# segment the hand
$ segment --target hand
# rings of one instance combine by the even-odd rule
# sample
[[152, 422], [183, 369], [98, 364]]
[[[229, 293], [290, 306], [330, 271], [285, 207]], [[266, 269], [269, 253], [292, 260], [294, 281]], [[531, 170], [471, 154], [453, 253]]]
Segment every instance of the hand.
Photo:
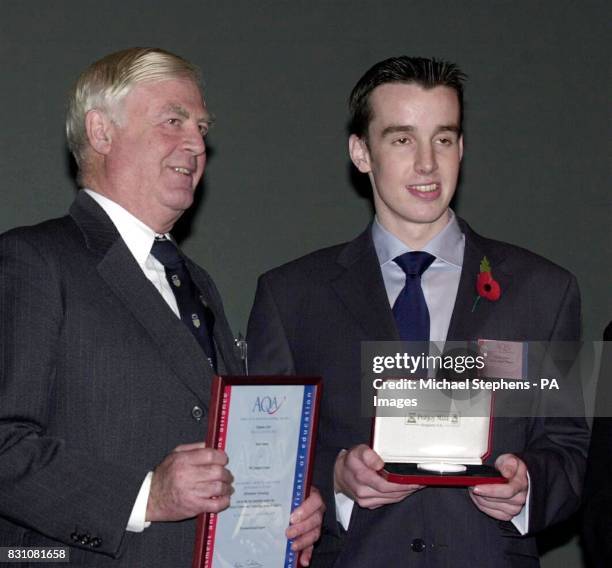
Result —
[[470, 496], [478, 509], [484, 513], [498, 520], [509, 521], [520, 513], [526, 501], [529, 485], [526, 465], [521, 459], [512, 454], [503, 454], [496, 459], [495, 466], [509, 483], [504, 484], [491, 484], [475, 486], [469, 490]]
[[340, 452], [336, 460], [334, 470], [334, 484], [336, 492], [341, 492], [355, 501], [363, 508], [375, 509], [384, 505], [399, 502], [416, 491], [422, 489], [422, 485], [409, 485], [392, 483], [387, 481], [377, 473], [384, 466], [384, 462], [380, 456], [365, 444], [361, 444], [348, 451], [344, 450]]
[[223, 451], [206, 448], [204, 443], [195, 443], [178, 446], [154, 470], [147, 506], [146, 521], [175, 521], [193, 517], [201, 513], [216, 513], [225, 509], [229, 506], [233, 478], [230, 472], [224, 467], [229, 460]]
[[292, 550], [296, 552], [301, 551], [300, 560], [301, 566], [308, 566], [312, 557], [313, 545], [320, 536], [323, 517], [326, 508], [318, 490], [313, 485], [310, 495], [304, 500], [302, 504], [293, 511], [290, 517], [290, 526], [286, 531], [287, 538], [293, 539]]

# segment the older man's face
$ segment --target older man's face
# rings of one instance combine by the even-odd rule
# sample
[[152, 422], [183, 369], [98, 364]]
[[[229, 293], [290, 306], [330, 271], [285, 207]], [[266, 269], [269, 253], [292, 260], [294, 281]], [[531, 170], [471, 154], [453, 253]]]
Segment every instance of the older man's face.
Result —
[[188, 79], [170, 79], [157, 82], [139, 84], [131, 90], [117, 111], [117, 121], [113, 126], [111, 132], [112, 139], [110, 151], [106, 157], [106, 168], [110, 189], [108, 195], [145, 223], [158, 232], [167, 231], [180, 216], [193, 202], [195, 189], [203, 173], [206, 159], [204, 137], [207, 132], [210, 119], [200, 92], [196, 84]]

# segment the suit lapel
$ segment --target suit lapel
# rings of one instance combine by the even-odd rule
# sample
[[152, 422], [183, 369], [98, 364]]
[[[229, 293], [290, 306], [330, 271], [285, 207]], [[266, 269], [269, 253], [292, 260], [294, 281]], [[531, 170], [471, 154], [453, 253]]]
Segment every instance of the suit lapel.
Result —
[[[505, 253], [503, 247], [494, 241], [482, 237], [473, 231], [466, 222], [458, 218], [459, 225], [466, 238], [465, 251], [459, 285], [447, 336], [447, 341], [462, 341], [486, 338], [487, 333], [492, 336], [492, 329], [496, 327], [495, 318], [500, 306], [506, 301], [512, 282], [512, 275], [504, 271]], [[368, 340], [388, 340], [399, 341], [399, 336], [389, 304], [378, 260], [371, 237], [371, 228], [369, 228], [344, 247], [338, 257], [338, 263], [342, 268], [341, 272], [332, 282], [332, 286], [340, 299], [363, 330]], [[474, 304], [477, 297], [476, 282], [480, 267], [480, 263], [485, 256], [490, 260], [494, 278], [499, 282], [502, 292], [500, 300], [494, 302], [481, 298]]]
[[371, 237], [371, 230], [369, 226], [365, 231], [343, 249], [338, 257], [338, 263], [342, 268], [340, 273], [332, 282], [332, 286], [339, 298], [360, 326], [364, 332], [364, 337], [370, 340], [400, 340], [395, 323], [389, 304], [378, 260]]
[[[463, 341], [484, 338], [482, 334], [491, 327], [491, 321], [499, 311], [498, 307], [503, 301], [512, 283], [512, 276], [503, 270], [504, 252], [495, 242], [481, 237], [472, 231], [470, 227], [463, 220], [458, 219], [462, 231], [466, 238], [464, 258], [456, 300], [447, 335], [447, 341]], [[481, 298], [475, 303], [477, 297], [476, 284], [477, 278], [480, 271], [480, 263], [486, 255], [491, 264], [493, 277], [499, 282], [502, 292], [501, 298], [496, 302]]]
[[70, 213], [84, 233], [88, 247], [101, 257], [97, 267], [100, 275], [134, 318], [140, 323], [155, 345], [156, 350], [186, 386], [207, 406], [212, 378], [212, 370], [200, 346], [186, 327], [175, 315], [162, 298], [153, 285], [145, 276], [116, 230], [112, 222], [100, 207], [87, 194], [79, 192]]

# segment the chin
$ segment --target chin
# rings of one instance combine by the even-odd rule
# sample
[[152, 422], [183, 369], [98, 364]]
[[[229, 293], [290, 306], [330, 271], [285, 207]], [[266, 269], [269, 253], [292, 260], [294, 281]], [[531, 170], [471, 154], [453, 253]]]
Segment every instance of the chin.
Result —
[[169, 191], [166, 197], [165, 202], [166, 206], [176, 209], [180, 209], [184, 210], [189, 208], [193, 204], [194, 198], [194, 189], [190, 187], [188, 188], [179, 188]]
[[422, 211], [413, 211], [407, 212], [403, 217], [405, 220], [413, 223], [426, 224], [431, 224], [436, 222], [445, 217], [449, 208], [447, 207], [443, 209], [430, 210]]

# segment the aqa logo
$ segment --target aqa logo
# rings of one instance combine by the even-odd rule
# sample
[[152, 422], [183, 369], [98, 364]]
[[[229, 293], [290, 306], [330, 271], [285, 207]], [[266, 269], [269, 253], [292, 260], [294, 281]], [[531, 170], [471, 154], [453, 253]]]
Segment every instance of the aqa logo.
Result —
[[276, 396], [262, 396], [264, 397], [257, 396], [254, 404], [252, 410], [252, 412], [264, 413], [269, 415], [273, 415], [279, 410], [286, 399], [286, 397], [284, 397], [279, 401]]

